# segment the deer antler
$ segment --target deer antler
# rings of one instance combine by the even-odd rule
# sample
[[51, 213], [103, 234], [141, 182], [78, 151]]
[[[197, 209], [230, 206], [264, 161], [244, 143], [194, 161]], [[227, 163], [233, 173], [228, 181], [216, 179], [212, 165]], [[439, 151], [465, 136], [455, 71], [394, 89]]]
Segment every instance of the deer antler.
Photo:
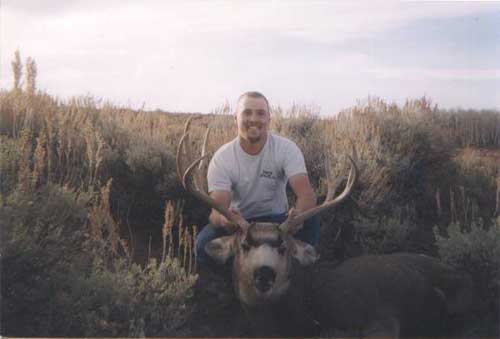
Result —
[[176, 158], [177, 172], [179, 179], [186, 190], [206, 204], [217, 211], [233, 223], [244, 229], [248, 228], [249, 224], [245, 219], [232, 213], [225, 207], [210, 197], [207, 192], [206, 181], [206, 163], [203, 161], [212, 154], [206, 152], [206, 146], [210, 129], [206, 132], [202, 148], [202, 155], [188, 165], [186, 165], [187, 158], [192, 155], [189, 142], [189, 133], [188, 133], [192, 117], [190, 117], [186, 122], [183, 135], [178, 146]]
[[335, 207], [347, 198], [351, 193], [354, 185], [357, 179], [358, 171], [355, 161], [348, 155], [348, 158], [352, 164], [347, 181], [346, 186], [341, 194], [334, 199], [332, 199], [340, 183], [340, 180], [328, 180], [328, 191], [324, 202], [320, 205], [299, 214], [296, 213], [293, 208], [290, 211], [288, 217], [279, 227], [282, 232], [294, 234], [301, 229], [304, 221], [309, 218], [328, 209]]

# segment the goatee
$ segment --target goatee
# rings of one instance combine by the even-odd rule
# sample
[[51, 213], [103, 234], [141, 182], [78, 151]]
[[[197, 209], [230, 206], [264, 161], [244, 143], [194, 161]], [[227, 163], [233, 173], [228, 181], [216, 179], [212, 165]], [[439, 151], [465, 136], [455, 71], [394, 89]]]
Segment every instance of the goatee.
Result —
[[260, 142], [262, 138], [260, 136], [258, 137], [248, 137], [247, 139], [251, 144], [255, 144]]

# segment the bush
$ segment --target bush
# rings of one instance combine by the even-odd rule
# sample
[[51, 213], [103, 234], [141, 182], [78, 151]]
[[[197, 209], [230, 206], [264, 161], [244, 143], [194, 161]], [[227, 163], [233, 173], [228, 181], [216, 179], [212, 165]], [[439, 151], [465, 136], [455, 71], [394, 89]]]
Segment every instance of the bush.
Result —
[[189, 333], [184, 325], [192, 310], [189, 300], [196, 277], [192, 275], [187, 275], [177, 259], [167, 257], [165, 261], [158, 265], [154, 259], [144, 268], [136, 264], [128, 265], [125, 260], [117, 261], [113, 270], [107, 269], [103, 263], [98, 261], [94, 262], [88, 275], [82, 275], [80, 271], [74, 272], [59, 291], [59, 307], [66, 310], [64, 323], [58, 323], [63, 327], [58, 329], [56, 334], [60, 335], [62, 330], [70, 329], [66, 325], [72, 322], [71, 335], [92, 336], [128, 336], [132, 337], [147, 336], [169, 336], [188, 335]]
[[84, 233], [83, 228], [86, 216], [84, 207], [86, 202], [83, 196], [77, 197], [69, 192], [50, 186], [35, 193], [24, 193], [16, 191], [6, 199], [6, 205], [0, 208], [0, 219], [2, 223], [2, 293], [2, 320], [4, 335], [51, 335], [52, 319], [54, 312], [54, 302], [60, 282], [59, 275], [64, 275], [77, 261], [83, 250]]
[[[13, 336], [128, 336], [151, 335], [167, 336], [189, 334], [183, 326], [191, 312], [190, 297], [196, 276], [187, 274], [177, 259], [167, 258], [159, 265], [153, 261], [143, 268], [118, 257], [112, 250], [112, 245], [102, 246], [102, 241], [108, 241], [106, 235], [99, 241], [94, 240], [90, 228], [95, 221], [88, 221], [95, 207], [94, 198], [87, 194], [69, 191], [57, 186], [48, 185], [34, 192], [24, 193], [16, 191], [6, 198], [6, 204], [0, 208], [0, 219], [2, 223], [2, 302], [2, 335]], [[101, 230], [110, 230], [110, 227], [100, 226]]]
[[500, 277], [500, 218], [493, 222], [489, 228], [485, 228], [481, 219], [479, 219], [471, 223], [470, 228], [464, 228], [460, 223], [451, 223], [445, 230], [446, 235], [442, 235], [437, 227], [434, 228], [439, 255], [444, 261], [458, 268], [469, 272], [475, 281], [479, 290], [487, 300], [491, 300], [491, 294], [494, 284], [498, 284]]
[[376, 220], [370, 219], [360, 216], [354, 222], [356, 233], [356, 237], [360, 244], [366, 254], [385, 254], [404, 251], [407, 251], [409, 247], [409, 239], [410, 235], [415, 228], [408, 218], [402, 220], [402, 218], [392, 216], [377, 218]]
[[495, 208], [495, 195], [497, 187], [496, 179], [500, 174], [500, 168], [494, 152], [489, 152], [485, 150], [466, 148], [459, 153], [453, 160], [454, 171], [456, 172], [455, 182], [460, 184], [456, 188], [450, 187], [451, 194], [450, 201], [452, 209], [450, 212], [450, 221], [458, 221], [464, 227], [468, 227], [472, 221], [481, 218], [487, 223], [492, 219]]
[[476, 220], [467, 228], [458, 223], [451, 223], [445, 230], [446, 235], [442, 235], [438, 227], [434, 228], [438, 250], [442, 260], [455, 267], [470, 273], [473, 279], [480, 297], [479, 303], [481, 306], [479, 314], [465, 324], [465, 328], [463, 332], [463, 337], [499, 337], [499, 328], [500, 268], [500, 218], [490, 224], [490, 228], [485, 228], [481, 219]]

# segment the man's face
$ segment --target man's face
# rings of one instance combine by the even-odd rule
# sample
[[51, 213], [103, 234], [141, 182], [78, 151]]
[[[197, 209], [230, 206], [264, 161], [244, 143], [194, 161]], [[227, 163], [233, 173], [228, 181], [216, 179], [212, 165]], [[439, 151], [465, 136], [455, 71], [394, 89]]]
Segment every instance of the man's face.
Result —
[[256, 98], [245, 96], [239, 101], [236, 112], [236, 118], [238, 129], [238, 135], [245, 140], [253, 144], [265, 140], [268, 132], [270, 121], [270, 113], [266, 101], [262, 98]]

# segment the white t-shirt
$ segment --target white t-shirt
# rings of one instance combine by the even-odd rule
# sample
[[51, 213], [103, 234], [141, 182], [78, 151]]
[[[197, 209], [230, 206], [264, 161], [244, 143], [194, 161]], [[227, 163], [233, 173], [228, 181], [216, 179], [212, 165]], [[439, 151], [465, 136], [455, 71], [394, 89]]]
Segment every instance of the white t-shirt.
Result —
[[294, 142], [283, 137], [269, 133], [265, 146], [258, 155], [251, 155], [242, 150], [238, 137], [219, 148], [210, 161], [207, 178], [209, 192], [218, 191], [227, 191], [232, 192], [231, 199], [231, 207], [239, 209], [245, 219], [253, 218], [266, 215], [283, 213], [288, 211], [288, 203], [286, 193], [286, 184], [289, 178], [297, 174], [307, 174], [303, 154]]

